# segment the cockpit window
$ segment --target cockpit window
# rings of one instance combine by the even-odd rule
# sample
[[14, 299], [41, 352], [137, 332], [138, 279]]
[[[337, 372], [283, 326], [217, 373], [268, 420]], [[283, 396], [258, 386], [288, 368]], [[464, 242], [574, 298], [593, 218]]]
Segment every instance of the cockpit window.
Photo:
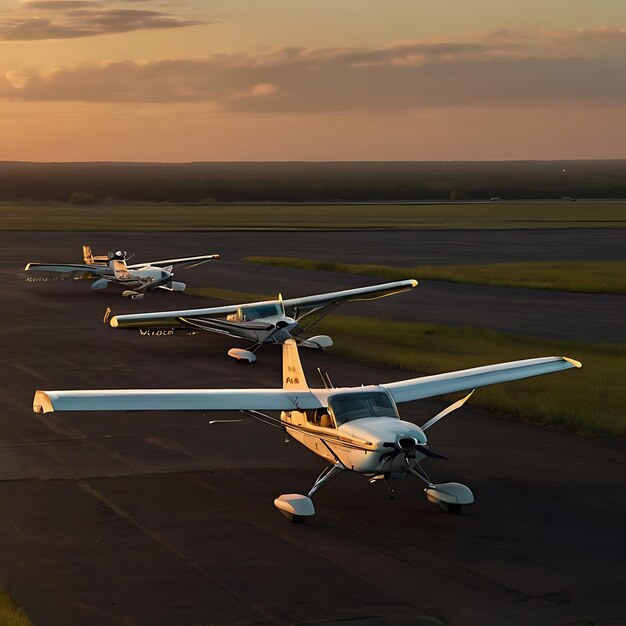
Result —
[[374, 417], [398, 417], [398, 413], [387, 394], [383, 392], [361, 392], [357, 393], [332, 395], [329, 399], [329, 405], [337, 423], [340, 424], [363, 418]]
[[280, 313], [278, 304], [266, 304], [268, 305], [263, 305], [242, 307], [241, 309], [243, 320], [241, 321], [249, 321], [281, 314]]

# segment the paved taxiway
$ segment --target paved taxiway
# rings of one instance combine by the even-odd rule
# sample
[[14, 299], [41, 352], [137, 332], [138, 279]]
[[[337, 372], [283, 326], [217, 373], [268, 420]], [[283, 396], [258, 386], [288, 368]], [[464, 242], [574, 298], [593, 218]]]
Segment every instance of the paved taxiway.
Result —
[[[240, 259], [248, 255], [292, 256], [357, 263], [418, 264], [482, 263], [527, 260], [626, 260], [626, 230], [590, 230], [503, 231], [373, 231], [314, 233], [145, 233], [139, 234], [19, 233], [19, 244], [14, 245], [15, 233], [0, 233], [0, 249], [19, 266], [23, 259], [42, 262], [81, 261], [81, 245], [88, 242], [96, 252], [113, 246], [135, 252], [137, 261], [201, 253], [220, 252], [222, 260], [175, 275], [191, 285], [206, 285], [239, 291], [294, 297], [384, 282], [381, 278], [277, 268], [241, 263]], [[393, 319], [489, 328], [502, 331], [561, 339], [575, 338], [590, 341], [626, 341], [626, 296], [595, 294], [558, 293], [543, 290], [495, 288], [424, 280], [416, 290], [400, 297], [343, 306], [340, 314], [362, 314]], [[138, 305], [106, 294], [95, 294], [102, 306], [111, 305], [115, 313], [137, 310]], [[206, 300], [184, 298], [168, 299], [164, 307], [208, 306]], [[33, 285], [33, 290], [50, 291], [61, 296], [68, 291], [64, 283], [41, 286]], [[156, 301], [146, 299], [139, 306], [144, 310], [159, 310]]]
[[[34, 388], [278, 386], [279, 350], [267, 349], [255, 366], [239, 364], [224, 357], [232, 341], [215, 337], [201, 343], [181, 336], [152, 339], [116, 332], [98, 322], [107, 303], [125, 310], [168, 308], [172, 302], [205, 302], [161, 293], [132, 304], [115, 295], [88, 294], [88, 284], [66, 283], [42, 290], [25, 283], [15, 270], [23, 260], [65, 260], [68, 242], [74, 256], [83, 235], [3, 234], [1, 238], [0, 302], [3, 366], [0, 423], [0, 580], [25, 607], [37, 625], [338, 623], [349, 619], [364, 624], [623, 624], [626, 620], [626, 547], [622, 525], [626, 516], [624, 443], [514, 422], [467, 407], [429, 433], [432, 447], [451, 460], [426, 463], [434, 480], [459, 480], [472, 486], [478, 502], [462, 516], [449, 516], [425, 501], [419, 483], [400, 481], [392, 502], [384, 484], [370, 485], [357, 475], [341, 475], [316, 494], [317, 515], [309, 526], [291, 526], [271, 505], [276, 494], [309, 489], [323, 463], [294, 442], [285, 444], [280, 434], [254, 422], [207, 425], [207, 415], [177, 413], [32, 414], [30, 410]], [[192, 246], [186, 235], [96, 236], [85, 238], [96, 250], [107, 241], [136, 241], [137, 258], [204, 251], [227, 252], [220, 233], [207, 238], [207, 246]], [[336, 384], [383, 382], [411, 374], [345, 363], [328, 354], [306, 351], [302, 361], [312, 383], [317, 365], [329, 371]], [[405, 405], [402, 414], [420, 424], [444, 405], [438, 400]], [[246, 254], [270, 253], [254, 246], [252, 234], [228, 235], [228, 244]], [[355, 234], [346, 232], [341, 247], [348, 261], [351, 242]], [[218, 264], [202, 268], [201, 278], [220, 275]], [[194, 269], [184, 276], [189, 283], [200, 282]], [[265, 290], [255, 281], [246, 290]]]

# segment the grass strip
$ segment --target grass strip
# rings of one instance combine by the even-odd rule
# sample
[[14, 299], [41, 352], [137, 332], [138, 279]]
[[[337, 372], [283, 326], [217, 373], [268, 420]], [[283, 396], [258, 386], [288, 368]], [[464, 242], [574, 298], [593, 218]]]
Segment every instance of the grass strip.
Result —
[[319, 230], [372, 228], [439, 229], [451, 228], [474, 229], [563, 228], [626, 228], [626, 202], [577, 201], [571, 202], [439, 203], [429, 204], [323, 204], [319, 205], [247, 204], [100, 204], [85, 206], [76, 206], [60, 204], [34, 205], [0, 204], [0, 229], [4, 230], [141, 232], [146, 231], [263, 230]]
[[[581, 361], [584, 368], [479, 389], [471, 400], [472, 404], [488, 409], [496, 413], [542, 424], [564, 426], [582, 433], [592, 433], [624, 437], [626, 433], [626, 388], [623, 384], [623, 372], [626, 366], [626, 344], [603, 344], [550, 340], [474, 328], [462, 328], [407, 322], [391, 322], [387, 320], [341, 316], [330, 316], [321, 322], [315, 331], [328, 334], [336, 341], [332, 353], [351, 360], [433, 374], [502, 362], [545, 356], [567, 356]], [[336, 373], [333, 379], [341, 381]]]
[[387, 280], [401, 280], [410, 277], [457, 283], [499, 287], [526, 288], [584, 293], [626, 294], [626, 261], [562, 262], [534, 262], [439, 266], [423, 265], [403, 267], [371, 264], [355, 264], [320, 261], [290, 257], [275, 257], [251, 256], [243, 260], [247, 262], [271, 266], [316, 271], [329, 271], [356, 275], [379, 276]]
[[1, 586], [0, 589], [0, 624], [3, 626], [33, 626], [32, 622], [21, 608]]
[[[521, 359], [548, 356], [566, 356], [582, 361], [584, 368], [479, 389], [471, 399], [471, 403], [499, 414], [546, 425], [563, 426], [580, 432], [626, 437], [626, 387], [623, 383], [623, 373], [626, 368], [626, 343], [606, 344], [551, 340], [475, 328], [463, 328], [412, 322], [399, 322], [380, 319], [330, 315], [315, 326], [315, 332], [331, 335], [335, 343], [329, 352], [353, 361], [432, 374]], [[272, 299], [272, 296], [206, 288], [192, 290], [193, 294], [242, 302]], [[330, 372], [336, 384], [341, 384], [341, 372]]]

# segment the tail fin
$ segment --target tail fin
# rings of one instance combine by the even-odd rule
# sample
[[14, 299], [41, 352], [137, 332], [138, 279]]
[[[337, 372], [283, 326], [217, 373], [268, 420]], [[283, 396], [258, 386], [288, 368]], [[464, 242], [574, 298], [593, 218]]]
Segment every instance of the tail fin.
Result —
[[94, 259], [91, 248], [87, 245], [82, 245], [83, 251], [83, 255], [84, 263], [89, 265], [94, 264]]
[[294, 339], [290, 338], [282, 345], [283, 367], [283, 389], [287, 389], [300, 390], [309, 388], [303, 371], [299, 356], [297, 345]]
[[83, 255], [84, 263], [90, 265], [108, 265], [108, 256], [94, 256], [91, 249], [89, 245], [83, 245]]

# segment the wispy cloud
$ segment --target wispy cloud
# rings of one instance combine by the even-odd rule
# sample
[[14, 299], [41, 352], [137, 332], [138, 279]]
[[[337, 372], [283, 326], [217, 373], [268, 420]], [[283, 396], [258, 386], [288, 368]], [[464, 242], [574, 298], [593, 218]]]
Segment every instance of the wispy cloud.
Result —
[[149, 29], [177, 28], [195, 25], [200, 22], [192, 20], [186, 20], [170, 14], [151, 10], [110, 7], [110, 3], [91, 0], [33, 0], [24, 3], [12, 12], [6, 12], [0, 15], [0, 40], [11, 41], [24, 41], [79, 38]]
[[[522, 106], [581, 103], [626, 103], [626, 28], [577, 31], [549, 31], [524, 36], [504, 31], [452, 41], [402, 41], [375, 48], [316, 48], [288, 47], [251, 53], [222, 53], [199, 59], [156, 60], [146, 62], [130, 61], [53, 69], [42, 73], [30, 73], [17, 68], [0, 81], [0, 97], [39, 101], [138, 102], [210, 102], [225, 110], [270, 111], [354, 111], [410, 109], [472, 105], [509, 105]], [[111, 29], [117, 24], [116, 16], [111, 16]]]

